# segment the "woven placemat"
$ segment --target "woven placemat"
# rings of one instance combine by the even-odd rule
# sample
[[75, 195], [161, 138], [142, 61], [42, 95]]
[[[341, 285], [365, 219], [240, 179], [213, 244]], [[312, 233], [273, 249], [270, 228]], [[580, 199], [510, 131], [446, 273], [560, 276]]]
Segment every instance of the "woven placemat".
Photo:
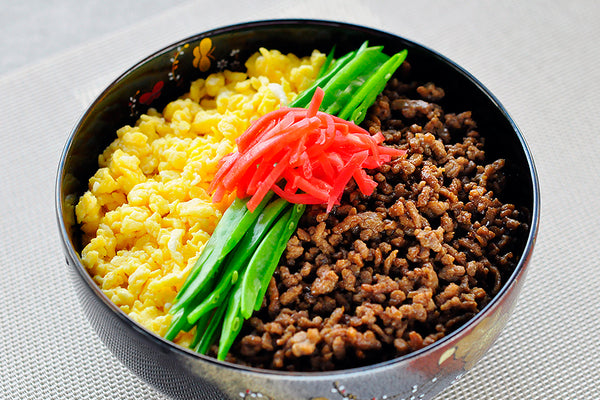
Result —
[[201, 31], [232, 23], [267, 18], [300, 17], [342, 20], [387, 30], [429, 46], [456, 61], [482, 81], [499, 98], [519, 125], [534, 154], [542, 188], [542, 216], [538, 239], [522, 294], [509, 324], [488, 354], [463, 378], [439, 395], [435, 400], [482, 399], [600, 399], [595, 365], [599, 355], [600, 322], [598, 307], [600, 279], [600, 241], [597, 234], [600, 218], [594, 207], [600, 196], [599, 134], [600, 52], [596, 43], [600, 33], [600, 4], [593, 1], [464, 2], [328, 1], [253, 1], [246, 5], [230, 0], [216, 2], [198, 1], [178, 7], [109, 36], [0, 77], [1, 148], [0, 167], [0, 306], [0, 399], [166, 399], [120, 364], [99, 340], [84, 318], [67, 276], [54, 215], [54, 181], [60, 153], [72, 128], [85, 108], [105, 85], [138, 60], [170, 43]]

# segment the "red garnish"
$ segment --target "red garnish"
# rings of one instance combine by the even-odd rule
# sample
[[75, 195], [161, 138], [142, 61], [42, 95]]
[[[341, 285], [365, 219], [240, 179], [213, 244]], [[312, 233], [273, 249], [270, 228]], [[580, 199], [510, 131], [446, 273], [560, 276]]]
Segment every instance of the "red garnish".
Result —
[[253, 123], [244, 134], [237, 139], [238, 151], [224, 156], [210, 188], [215, 203], [221, 201], [225, 193], [237, 190], [237, 196], [241, 198], [251, 196], [247, 204], [248, 210], [253, 211], [270, 189], [289, 202], [308, 204], [327, 204], [328, 213], [339, 201], [349, 180], [353, 177], [363, 195], [370, 195], [378, 184], [364, 170], [378, 167], [396, 157], [405, 155], [406, 151], [379, 145], [385, 140], [381, 133], [371, 135], [365, 130], [352, 123], [318, 110], [323, 98], [323, 91], [318, 87], [308, 108], [283, 108], [265, 115]]

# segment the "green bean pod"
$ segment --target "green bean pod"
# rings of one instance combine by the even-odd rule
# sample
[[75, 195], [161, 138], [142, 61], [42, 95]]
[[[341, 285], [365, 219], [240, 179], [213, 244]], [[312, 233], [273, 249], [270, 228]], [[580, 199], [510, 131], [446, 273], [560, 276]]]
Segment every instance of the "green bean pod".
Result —
[[270, 264], [278, 262], [281, 255], [277, 256], [277, 250], [282, 237], [285, 233], [285, 230], [293, 210], [289, 210], [272, 228], [267, 234], [252, 256], [240, 282], [240, 289], [242, 293], [241, 304], [242, 314], [246, 319], [251, 316], [255, 302], [261, 287], [261, 278]]
[[237, 223], [241, 222], [247, 211], [246, 204], [249, 199], [240, 199], [236, 197], [232, 203], [222, 216], [214, 231], [205, 245], [200, 255], [175, 299], [180, 299], [187, 290], [191, 283], [195, 279], [202, 269], [211, 258], [213, 252], [219, 249], [219, 243], [223, 242], [235, 229]]
[[274, 262], [273, 262], [266, 266], [264, 273], [260, 277], [260, 289], [258, 294], [255, 299], [254, 310], [258, 311], [262, 304], [263, 299], [265, 295], [274, 272], [284, 251], [287, 247], [287, 243], [296, 230], [300, 219], [302, 216], [306, 208], [306, 204], [295, 204], [292, 208], [292, 213], [289, 219], [285, 230], [280, 239], [278, 246], [273, 255]]
[[198, 305], [191, 311], [187, 317], [189, 323], [193, 324], [203, 315], [218, 305], [227, 295], [239, 277], [241, 271], [280, 214], [289, 204], [285, 199], [278, 198], [266, 206], [251, 228], [243, 237], [239, 244], [225, 261], [226, 267], [222, 274], [223, 276], [213, 291]]
[[[355, 56], [332, 78], [323, 87], [324, 94], [320, 109], [325, 111], [337, 100], [352, 81], [357, 77], [365, 74], [372, 70], [378, 64], [382, 64], [387, 59], [386, 55], [382, 53], [382, 46], [366, 47], [366, 41], [357, 52]], [[333, 114], [337, 114], [337, 110], [334, 110]]]
[[328, 54], [325, 61], [320, 70], [316, 78], [317, 79], [318, 79], [325, 75], [328, 71], [333, 61], [336, 46], [334, 45], [331, 50]]
[[367, 110], [374, 102], [378, 94], [382, 92], [388, 81], [407, 56], [407, 49], [395, 54], [384, 63], [374, 74], [370, 76], [364, 84], [355, 94], [349, 103], [339, 112], [338, 117], [351, 120], [356, 124], [360, 124], [365, 118]]
[[204, 249], [210, 251], [208, 258], [201, 255], [196, 265], [200, 265], [200, 268], [192, 275], [188, 277], [177, 297], [177, 301], [170, 311], [174, 313], [191, 302], [206, 288], [210, 286], [213, 281], [213, 278], [221, 268], [222, 263], [227, 254], [234, 248], [259, 216], [265, 206], [269, 201], [273, 194], [269, 191], [260, 204], [252, 213], [247, 209], [246, 204], [248, 199], [242, 199], [236, 198], [230, 207], [227, 209]]
[[322, 77], [318, 79], [307, 89], [300, 94], [290, 103], [290, 107], [306, 108], [309, 104], [317, 87], [322, 87], [328, 83], [331, 78], [335, 76], [343, 67], [355, 57], [356, 52], [351, 52], [336, 60], [329, 70], [329, 72], [325, 73]]
[[228, 302], [223, 302], [217, 308], [214, 312], [207, 327], [204, 332], [200, 340], [194, 349], [197, 352], [201, 354], [206, 354], [210, 348], [211, 345], [216, 342], [216, 337], [222, 325], [223, 320], [223, 316], [227, 310]]
[[229, 301], [223, 304], [227, 304], [227, 309], [223, 321], [221, 334], [219, 342], [219, 347], [217, 357], [220, 360], [224, 360], [235, 339], [241, 330], [243, 322], [243, 318], [240, 311], [242, 293], [241, 292], [239, 282], [234, 288], [229, 298]]
[[197, 346], [201, 340], [210, 321], [211, 315], [207, 313], [197, 320], [195, 325], [196, 329], [194, 337], [189, 347], [193, 349]]
[[172, 316], [170, 325], [165, 335], [165, 339], [173, 341], [177, 335], [181, 331], [187, 331], [192, 327], [187, 321], [186, 315], [187, 313], [185, 309], [181, 309]]
[[324, 111], [329, 114], [336, 115], [350, 102], [355, 98], [357, 92], [362, 87], [363, 87], [370, 77], [374, 75], [389, 59], [389, 57], [380, 51], [376, 52], [374, 51], [372, 55], [368, 55], [369, 63], [361, 65], [361, 70], [357, 69], [353, 71], [353, 74], [348, 81], [344, 82], [341, 88], [338, 92], [333, 101]]

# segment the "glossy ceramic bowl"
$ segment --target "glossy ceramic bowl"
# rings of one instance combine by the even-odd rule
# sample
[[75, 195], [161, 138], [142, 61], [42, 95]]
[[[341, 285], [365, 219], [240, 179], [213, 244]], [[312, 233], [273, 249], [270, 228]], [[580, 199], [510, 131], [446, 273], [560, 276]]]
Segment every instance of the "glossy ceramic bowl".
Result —
[[[58, 170], [56, 193], [57, 218], [69, 272], [85, 313], [98, 335], [121, 362], [153, 386], [174, 398], [189, 399], [235, 399], [246, 398], [283, 399], [429, 399], [470, 369], [491, 346], [507, 322], [521, 288], [535, 239], [539, 216], [539, 190], [533, 160], [520, 131], [499, 102], [486, 88], [465, 70], [436, 52], [403, 38], [369, 28], [327, 21], [298, 20], [252, 22], [209, 31], [178, 42], [146, 58], [119, 77], [101, 94], [81, 118], [67, 142]], [[337, 54], [343, 54], [359, 46], [366, 39], [372, 45], [384, 45], [388, 54], [408, 48], [412, 78], [422, 81], [432, 81], [445, 89], [447, 95], [442, 105], [448, 112], [472, 110], [486, 141], [486, 151], [490, 159], [505, 158], [508, 186], [502, 198], [530, 211], [529, 231], [518, 239], [518, 266], [500, 292], [478, 315], [452, 334], [425, 348], [393, 360], [365, 367], [332, 372], [292, 373], [255, 369], [218, 361], [173, 344], [143, 328], [125, 314], [102, 293], [85, 270], [79, 258], [81, 247], [78, 228], [74, 222], [73, 204], [86, 189], [88, 180], [97, 168], [97, 156], [114, 139], [116, 129], [127, 124], [133, 125], [138, 116], [151, 106], [160, 109], [187, 90], [191, 81], [222, 69], [241, 69], [245, 60], [261, 46], [307, 56], [315, 47], [327, 53], [335, 43]]]

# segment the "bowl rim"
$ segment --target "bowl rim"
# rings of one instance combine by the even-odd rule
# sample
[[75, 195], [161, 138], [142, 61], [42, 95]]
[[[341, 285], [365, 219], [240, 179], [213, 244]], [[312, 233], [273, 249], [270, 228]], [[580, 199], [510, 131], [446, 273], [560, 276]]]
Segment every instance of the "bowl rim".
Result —
[[[55, 184], [55, 209], [58, 227], [63, 247], [68, 258], [73, 261], [73, 266], [67, 258], [68, 266], [73, 267], [94, 293], [121, 320], [146, 339], [182, 356], [209, 363], [218, 368], [231, 368], [250, 374], [267, 375], [273, 378], [282, 377], [297, 379], [313, 379], [320, 378], [329, 379], [333, 376], [360, 374], [394, 367], [402, 363], [409, 362], [424, 354], [434, 352], [457, 338], [464, 332], [474, 327], [494, 309], [507, 292], [525, 272], [538, 233], [540, 213], [540, 193], [539, 180], [532, 154], [523, 134], [505, 108], [491, 91], [469, 72], [447, 57], [429, 47], [391, 32], [362, 25], [331, 20], [303, 18], [283, 18], [251, 21], [222, 26], [192, 35], [165, 46], [139, 61], [119, 75], [101, 92], [79, 117], [68, 137], [61, 153]], [[280, 25], [290, 27], [295, 25], [300, 26], [308, 24], [317, 27], [334, 27], [349, 30], [387, 36], [401, 40], [423, 50], [430, 55], [447, 64], [470, 81], [474, 85], [496, 106], [504, 118], [509, 122], [512, 129], [517, 136], [526, 159], [533, 190], [533, 207], [531, 211], [531, 221], [526, 243], [518, 263], [500, 290], [483, 309], [456, 330], [431, 344], [420, 349], [392, 359], [359, 367], [327, 371], [284, 371], [247, 366], [219, 360], [176, 344], [145, 328], [126, 314], [103, 293], [82, 264], [79, 254], [74, 250], [65, 226], [63, 205], [61, 199], [66, 160], [75, 137], [92, 110], [119, 82], [136, 69], [156, 57], [182, 45], [202, 38], [242, 30]]]

